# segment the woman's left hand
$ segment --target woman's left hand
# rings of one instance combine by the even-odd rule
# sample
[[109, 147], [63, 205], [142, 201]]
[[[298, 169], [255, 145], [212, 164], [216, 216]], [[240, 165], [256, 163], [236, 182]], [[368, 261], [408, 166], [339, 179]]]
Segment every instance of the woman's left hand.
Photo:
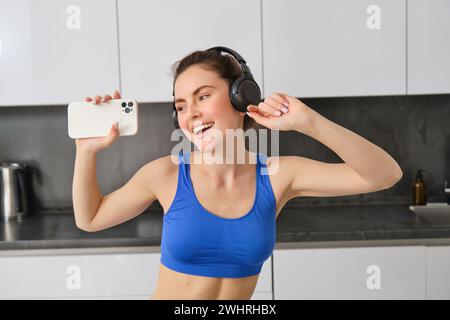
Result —
[[311, 109], [298, 99], [282, 93], [274, 93], [257, 106], [253, 105], [249, 105], [247, 108], [247, 114], [259, 124], [268, 128], [283, 131], [295, 130], [300, 132], [307, 131], [312, 122], [313, 110]]

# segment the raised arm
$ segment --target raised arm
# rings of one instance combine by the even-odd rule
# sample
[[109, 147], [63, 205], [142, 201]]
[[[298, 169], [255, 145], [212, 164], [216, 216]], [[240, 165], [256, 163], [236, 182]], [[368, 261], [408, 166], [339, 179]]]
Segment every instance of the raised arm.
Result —
[[[322, 143], [332, 149], [345, 163], [326, 163], [301, 157], [281, 157], [280, 170], [287, 170], [286, 178], [290, 181], [288, 191], [292, 197], [299, 196], [337, 196], [367, 193], [389, 188], [398, 182], [402, 176], [402, 171], [398, 164], [386, 151], [355, 133], [327, 119], [307, 106], [297, 99], [284, 94], [274, 94], [257, 106], [249, 106], [249, 115], [259, 123], [271, 129], [287, 131], [293, 130], [307, 135]], [[283, 107], [289, 107], [287, 112], [280, 112], [281, 116], [276, 116], [274, 112], [283, 111]]]
[[[170, 155], [153, 161], [140, 168], [127, 183], [120, 188], [104, 196], [100, 194], [96, 182], [90, 177], [95, 177], [95, 158], [88, 158], [79, 160], [78, 180], [74, 178], [74, 202], [75, 216], [77, 227], [88, 232], [94, 232], [103, 230], [118, 225], [135, 217], [147, 209], [157, 198], [159, 181], [166, 178], [172, 168], [170, 161]], [[86, 202], [91, 201], [91, 206], [82, 206], [77, 204], [76, 200]]]
[[[103, 197], [98, 186], [96, 176], [96, 153], [110, 146], [119, 137], [119, 129], [112, 127], [109, 134], [103, 137], [76, 139], [76, 155], [73, 180], [72, 195], [76, 226], [83, 230], [91, 232], [98, 231], [120, 224], [135, 217], [144, 211], [157, 197], [158, 181], [164, 181], [165, 175], [172, 169], [170, 156], [155, 160], [141, 167], [126, 184], [117, 190]], [[107, 95], [103, 97], [85, 98], [85, 102], [92, 102], [92, 106], [86, 107], [101, 107], [101, 103], [110, 100], [111, 96]], [[113, 99], [120, 99], [120, 94], [116, 91]]]

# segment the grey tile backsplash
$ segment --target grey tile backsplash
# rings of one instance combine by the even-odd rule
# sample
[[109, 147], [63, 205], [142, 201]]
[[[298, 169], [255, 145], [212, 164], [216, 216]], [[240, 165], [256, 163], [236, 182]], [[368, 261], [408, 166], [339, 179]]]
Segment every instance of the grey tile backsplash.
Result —
[[[297, 198], [290, 201], [286, 206], [332, 204], [385, 203], [409, 203], [411, 198], [411, 187], [417, 169], [425, 169], [424, 179], [431, 197], [443, 195], [445, 177], [450, 178], [450, 162], [449, 121], [450, 95], [439, 95], [363, 97], [328, 98], [306, 98], [301, 100], [309, 106], [331, 120], [359, 134], [387, 151], [400, 165], [403, 171], [403, 179], [391, 189], [367, 194], [342, 197], [306, 198]], [[71, 193], [75, 152], [75, 142], [67, 136], [67, 105], [53, 106], [7, 107], [0, 108], [0, 162], [13, 161], [29, 164], [27, 174], [30, 205], [34, 213], [68, 211], [72, 210]], [[120, 187], [143, 165], [152, 160], [169, 154], [176, 141], [169, 141], [172, 130], [171, 106], [168, 102], [161, 104], [140, 104], [139, 132], [136, 136], [122, 137], [110, 148], [97, 155], [97, 179], [102, 193], [106, 194]], [[296, 132], [280, 132], [280, 155], [298, 155], [329, 162], [341, 162], [340, 158], [332, 151], [312, 138]], [[160, 208], [159, 203], [155, 202], [151, 207]]]

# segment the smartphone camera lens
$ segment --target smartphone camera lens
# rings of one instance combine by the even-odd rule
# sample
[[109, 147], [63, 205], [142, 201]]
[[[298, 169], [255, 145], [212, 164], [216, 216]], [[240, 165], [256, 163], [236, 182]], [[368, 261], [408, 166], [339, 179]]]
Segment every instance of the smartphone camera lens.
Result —
[[128, 113], [132, 110], [131, 109], [127, 107], [125, 110], [126, 113]]
[[128, 106], [131, 107], [133, 106], [133, 102], [128, 102]]
[[122, 102], [121, 106], [124, 108], [126, 107], [126, 102]]

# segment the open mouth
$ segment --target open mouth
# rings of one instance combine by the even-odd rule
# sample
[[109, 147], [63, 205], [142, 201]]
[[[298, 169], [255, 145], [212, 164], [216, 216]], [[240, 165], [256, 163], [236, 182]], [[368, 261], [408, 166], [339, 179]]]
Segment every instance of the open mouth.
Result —
[[213, 127], [214, 123], [215, 122], [211, 122], [200, 126], [198, 126], [193, 129], [193, 134], [194, 132], [195, 137], [199, 138], [203, 137], [208, 130], [212, 127]]

